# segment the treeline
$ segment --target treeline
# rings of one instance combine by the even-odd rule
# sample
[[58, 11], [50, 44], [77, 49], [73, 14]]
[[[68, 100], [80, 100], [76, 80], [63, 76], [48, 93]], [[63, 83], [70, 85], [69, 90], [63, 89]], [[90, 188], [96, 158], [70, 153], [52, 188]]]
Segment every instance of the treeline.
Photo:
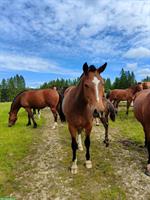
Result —
[[46, 81], [44, 84], [42, 84], [40, 88], [42, 89], [49, 88], [53, 88], [54, 86], [58, 88], [68, 87], [72, 85], [77, 85], [77, 84], [79, 80], [79, 78], [71, 80], [72, 79], [62, 79], [64, 78], [60, 79], [53, 80], [47, 83]]
[[2, 79], [2, 80], [0, 84], [0, 102], [12, 101], [15, 96], [20, 92], [24, 90], [25, 90], [26, 87], [24, 77], [20, 75], [20, 77], [17, 73], [17, 75], [8, 79]]
[[[8, 79], [3, 79], [0, 84], [0, 102], [11, 101], [12, 101], [15, 96], [20, 92], [26, 89], [26, 86], [24, 77], [20, 75], [20, 77], [17, 73], [17, 75]], [[116, 89], [125, 89], [137, 83], [134, 73], [129, 71], [125, 71], [122, 67], [120, 74], [120, 76], [115, 78], [114, 82], [111, 82], [110, 78], [107, 78], [105, 81], [105, 92], [108, 92], [109, 90]], [[79, 78], [75, 78], [77, 79], [59, 79], [53, 80], [49, 82], [46, 82], [39, 87], [42, 89], [47, 88], [51, 88], [55, 86], [55, 87], [59, 88], [68, 87], [72, 85], [77, 85], [79, 81]], [[141, 81], [143, 82], [150, 81], [150, 77], [148, 75], [146, 78]]]
[[122, 67], [120, 74], [120, 76], [115, 78], [114, 82], [112, 84], [111, 81], [109, 78], [106, 79], [105, 84], [105, 91], [107, 92], [111, 89], [125, 89], [131, 86], [136, 84], [137, 82], [135, 78], [135, 76], [133, 72], [127, 71], [125, 71]]
[[[137, 83], [137, 81], [136, 81], [134, 73], [129, 71], [125, 71], [123, 68], [120, 73], [120, 76], [115, 78], [115, 81], [112, 83], [110, 79], [111, 78], [107, 78], [105, 81], [105, 91], [107, 92], [111, 89], [116, 89], [118, 88], [125, 89]], [[60, 79], [54, 80], [47, 83], [46, 81], [43, 85], [42, 84], [40, 88], [47, 88], [56, 86], [58, 88], [71, 86], [69, 85], [76, 85], [78, 83], [79, 79], [80, 78], [78, 78], [73, 80], [67, 79], [69, 80]]]

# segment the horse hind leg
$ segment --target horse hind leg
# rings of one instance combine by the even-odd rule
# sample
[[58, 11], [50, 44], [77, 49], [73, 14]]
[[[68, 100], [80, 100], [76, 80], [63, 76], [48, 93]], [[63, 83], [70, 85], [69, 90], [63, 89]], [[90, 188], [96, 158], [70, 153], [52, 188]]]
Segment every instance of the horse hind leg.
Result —
[[52, 114], [53, 112], [54, 122], [54, 126], [53, 124], [52, 129], [55, 129], [58, 124], [57, 121], [57, 112], [55, 108], [51, 108]]
[[109, 145], [108, 131], [108, 115], [107, 117], [105, 116], [106, 117], [101, 117], [100, 119], [105, 129], [105, 138], [103, 142], [104, 142], [107, 148]]

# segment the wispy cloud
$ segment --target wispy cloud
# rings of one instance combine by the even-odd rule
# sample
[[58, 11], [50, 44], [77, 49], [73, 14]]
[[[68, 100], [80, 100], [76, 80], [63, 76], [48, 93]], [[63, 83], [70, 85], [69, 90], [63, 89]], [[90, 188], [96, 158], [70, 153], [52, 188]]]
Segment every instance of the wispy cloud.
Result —
[[127, 51], [124, 55], [124, 57], [129, 58], [150, 58], [150, 49], [142, 47], [138, 47], [140, 48], [133, 48]]
[[[0, 46], [2, 54], [0, 57], [0, 66], [6, 69], [17, 70], [25, 70], [38, 72], [45, 71], [58, 74], [73, 73], [75, 64], [77, 67], [78, 65], [76, 74], [81, 68], [81, 63], [86, 61], [91, 62], [96, 61], [98, 65], [107, 60], [116, 62], [116, 67], [120, 68], [119, 63], [124, 62], [125, 64], [130, 62], [135, 63], [135, 59], [140, 58], [145, 63], [144, 59], [150, 57], [150, 11], [149, 13], [150, 2], [146, 0], [128, 0], [124, 1], [102, 0], [82, 0], [84, 1], [78, 0], [56, 0], [42, 0], [44, 1], [34, 0], [30, 1], [26, 0], [17, 0], [13, 1], [7, 0], [1, 0], [0, 7]], [[66, 71], [65, 65], [73, 67], [67, 70]], [[22, 53], [20, 57], [20, 52]]]
[[11, 54], [0, 54], [0, 69], [5, 70], [10, 70], [27, 71], [44, 73], [61, 74], [72, 74], [79, 75], [79, 71], [75, 70], [74, 72], [72, 69], [66, 69], [62, 67], [59, 66], [56, 62], [49, 60], [37, 57], [26, 56]]

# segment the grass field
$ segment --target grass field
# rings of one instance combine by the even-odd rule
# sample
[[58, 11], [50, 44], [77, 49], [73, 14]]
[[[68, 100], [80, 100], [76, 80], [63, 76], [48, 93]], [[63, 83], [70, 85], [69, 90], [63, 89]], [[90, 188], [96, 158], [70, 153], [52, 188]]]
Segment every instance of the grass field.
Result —
[[15, 171], [19, 167], [20, 161], [21, 160], [30, 152], [31, 146], [32, 143], [39, 140], [39, 131], [44, 121], [43, 119], [39, 120], [38, 121], [38, 127], [36, 130], [31, 127], [26, 127], [27, 119], [27, 115], [23, 108], [20, 110], [18, 115], [18, 119], [15, 126], [11, 127], [8, 127], [8, 114], [10, 107], [10, 103], [0, 103], [0, 197], [1, 197], [8, 194], [12, 192], [12, 183], [14, 179]]
[[[1, 140], [0, 147], [1, 160], [0, 163], [0, 181], [1, 185], [0, 196], [7, 196], [11, 193], [13, 197], [19, 200], [25, 199], [26, 200], [30, 199], [35, 200], [49, 199], [84, 200], [118, 200], [139, 199], [149, 200], [150, 192], [150, 179], [144, 173], [144, 168], [147, 162], [147, 150], [143, 147], [144, 143], [144, 134], [141, 126], [134, 117], [131, 107], [128, 118], [126, 115], [123, 107], [121, 107], [115, 122], [110, 122], [109, 131], [110, 145], [107, 149], [103, 143], [104, 135], [104, 129], [102, 125], [98, 126], [93, 125], [93, 129], [91, 135], [91, 157], [93, 168], [88, 170], [84, 167], [85, 157], [85, 146], [83, 152], [77, 152], [78, 164], [78, 175], [71, 175], [69, 168], [71, 165], [71, 160], [72, 156], [70, 135], [66, 123], [62, 125], [59, 120], [59, 126], [54, 130], [51, 129], [53, 123], [53, 119], [52, 115], [49, 115], [49, 110], [43, 110], [42, 115], [45, 118], [38, 122], [39, 126], [36, 130], [31, 127], [26, 127], [25, 125], [27, 120], [25, 111], [21, 110], [19, 114], [19, 118], [16, 125], [11, 128], [7, 128], [7, 115], [10, 104], [0, 104], [2, 112], [0, 116], [3, 116], [3, 120], [0, 123], [2, 133], [0, 136]], [[36, 151], [31, 151], [34, 141], [38, 141], [38, 145], [35, 145]], [[22, 158], [26, 157], [24, 161], [22, 163]], [[82, 136], [84, 140], [84, 133]]]

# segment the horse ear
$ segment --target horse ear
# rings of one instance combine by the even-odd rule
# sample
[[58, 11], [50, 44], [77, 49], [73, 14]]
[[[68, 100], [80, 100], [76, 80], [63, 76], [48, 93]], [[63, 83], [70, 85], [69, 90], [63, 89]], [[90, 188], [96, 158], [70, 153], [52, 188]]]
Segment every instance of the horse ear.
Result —
[[83, 70], [85, 74], [86, 76], [88, 72], [88, 67], [87, 63], [84, 63], [83, 68]]
[[99, 74], [103, 72], [105, 69], [107, 65], [107, 63], [103, 64], [101, 67], [100, 66], [97, 70]]

